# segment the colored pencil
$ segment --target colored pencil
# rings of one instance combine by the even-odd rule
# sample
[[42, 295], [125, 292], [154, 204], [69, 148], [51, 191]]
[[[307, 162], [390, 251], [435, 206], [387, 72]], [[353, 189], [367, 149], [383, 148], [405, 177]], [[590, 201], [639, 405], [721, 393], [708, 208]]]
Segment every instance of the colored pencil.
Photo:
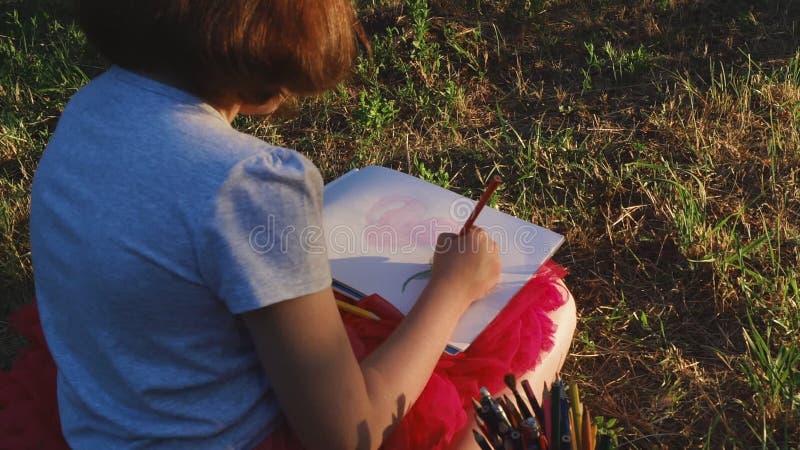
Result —
[[459, 235], [464, 235], [469, 231], [477, 217], [492, 195], [502, 181], [501, 177], [495, 174], [492, 178], [489, 184], [477, 202], [475, 208], [466, 221]]
[[523, 417], [524, 418], [532, 417], [533, 415], [530, 410], [525, 403], [516, 386], [516, 377], [511, 373], [504, 375], [504, 381], [505, 383], [511, 391], [516, 401], [518, 410]]
[[528, 380], [524, 378], [520, 383], [525, 393], [534, 412], [536, 418], [539, 424], [540, 428], [545, 428], [545, 414], [543, 409], [540, 405], [535, 396]]
[[560, 383], [560, 391], [559, 393], [561, 414], [560, 437], [560, 446], [561, 450], [574, 450], [572, 444], [572, 435], [573, 437], [572, 429], [573, 425], [571, 421], [571, 415], [569, 409], [569, 401], [568, 403], [566, 388], [562, 380]]
[[569, 429], [570, 437], [570, 450], [579, 450], [576, 437], [579, 433], [579, 430], [576, 430], [572, 414], [568, 414]]
[[474, 438], [482, 450], [493, 450], [493, 446], [491, 446], [481, 433], [473, 429], [472, 431], [473, 433]]
[[553, 449], [561, 449], [562, 414], [561, 409], [561, 393], [562, 387], [560, 381], [556, 380], [551, 384], [550, 397], [550, 432], [549, 439]]
[[582, 442], [582, 430], [583, 406], [581, 402], [577, 383], [572, 383], [569, 385], [569, 389], [571, 408], [571, 417], [573, 425], [572, 429], [574, 438], [573, 444], [576, 449], [581, 450], [583, 449]]
[[377, 321], [380, 320], [380, 317], [373, 313], [367, 310], [338, 299], [337, 298], [336, 303], [338, 308], [343, 311], [348, 312], [361, 317]]
[[551, 393], [548, 387], [545, 382], [542, 392], [542, 401], [541, 405], [544, 412], [544, 416], [545, 420], [541, 425], [543, 426], [543, 432], [546, 437], [548, 442], [548, 446], [552, 444], [552, 438], [551, 433], [552, 429], [551, 406]]
[[588, 407], [584, 406], [583, 408], [581, 434], [582, 434], [580, 439], [581, 445], [581, 450], [594, 450], [592, 437], [591, 432], [592, 428], [591, 419], [590, 413]]

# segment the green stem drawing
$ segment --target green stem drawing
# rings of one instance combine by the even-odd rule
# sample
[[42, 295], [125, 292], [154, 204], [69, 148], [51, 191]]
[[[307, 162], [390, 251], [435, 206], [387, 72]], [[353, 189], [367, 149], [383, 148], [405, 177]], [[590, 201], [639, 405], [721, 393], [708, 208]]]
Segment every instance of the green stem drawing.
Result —
[[402, 286], [401, 292], [405, 291], [406, 287], [412, 280], [429, 278], [431, 274], [431, 269], [427, 269], [425, 270], [414, 274], [405, 281]]

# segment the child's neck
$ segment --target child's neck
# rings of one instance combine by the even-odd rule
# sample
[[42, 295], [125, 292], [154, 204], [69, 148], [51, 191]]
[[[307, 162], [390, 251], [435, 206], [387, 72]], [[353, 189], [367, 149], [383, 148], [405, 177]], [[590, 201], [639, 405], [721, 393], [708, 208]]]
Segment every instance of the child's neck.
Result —
[[[242, 103], [237, 101], [212, 101], [208, 99], [203, 99], [207, 103], [216, 109], [229, 123], [232, 122], [239, 113], [242, 108]], [[187, 89], [178, 81], [174, 78], [166, 74], [161, 74], [148, 71], [135, 71], [140, 75], [155, 80], [159, 82], [185, 91]]]

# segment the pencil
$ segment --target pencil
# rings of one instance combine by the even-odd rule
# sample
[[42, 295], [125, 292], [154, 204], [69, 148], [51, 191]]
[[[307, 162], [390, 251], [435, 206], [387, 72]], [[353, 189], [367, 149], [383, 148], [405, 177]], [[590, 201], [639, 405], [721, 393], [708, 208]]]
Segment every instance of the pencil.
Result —
[[582, 441], [582, 433], [583, 406], [580, 399], [579, 389], [577, 383], [573, 383], [569, 385], [571, 418], [574, 425], [571, 429], [573, 431], [573, 435], [576, 439], [573, 441], [575, 449], [583, 450]]
[[482, 450], [493, 450], [493, 445], [492, 447], [482, 434], [473, 429], [472, 431], [473, 433], [474, 438]]
[[477, 217], [494, 192], [502, 181], [502, 178], [498, 175], [492, 176], [492, 178], [484, 192], [481, 196], [476, 204], [475, 208], [465, 222], [464, 226], [459, 234], [464, 235], [469, 231]]
[[524, 378], [520, 383], [527, 397], [537, 419], [539, 424], [540, 428], [544, 429], [545, 425], [545, 415], [544, 411], [542, 407], [537, 400], [535, 396], [528, 380]]
[[583, 408], [581, 434], [581, 450], [594, 450], [593, 441], [591, 433], [592, 426], [590, 413], [588, 407], [584, 406]]
[[533, 414], [527, 406], [518, 391], [516, 387], [516, 378], [513, 373], [509, 373], [504, 376], [504, 381], [508, 387], [511, 391], [515, 398], [518, 410], [521, 416], [526, 419], [529, 417], [533, 417]]
[[562, 387], [558, 378], [551, 384], [550, 393], [550, 423], [551, 429], [549, 438], [551, 445], [554, 450], [561, 448], [562, 415], [561, 410], [561, 394]]
[[340, 310], [348, 312], [364, 318], [375, 320], [380, 320], [380, 317], [373, 313], [364, 309], [346, 302], [337, 299], [336, 302], [337, 305]]
[[578, 441], [575, 436], [578, 436], [578, 429], [577, 431], [572, 414], [568, 414], [569, 430], [571, 450], [579, 450], [578, 445]]
[[[542, 397], [542, 404], [541, 404], [544, 414], [545, 419], [543, 425], [544, 429], [543, 431], [547, 439], [549, 445], [553, 444], [552, 430], [551, 403], [551, 393], [545, 382]], [[554, 448], [557, 448], [558, 444], [556, 441]]]

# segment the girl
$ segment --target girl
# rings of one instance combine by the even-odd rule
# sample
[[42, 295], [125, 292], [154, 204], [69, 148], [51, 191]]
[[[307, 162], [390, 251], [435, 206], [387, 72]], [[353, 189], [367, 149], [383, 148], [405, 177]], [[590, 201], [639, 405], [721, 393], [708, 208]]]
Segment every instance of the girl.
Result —
[[77, 0], [77, 15], [89, 39], [115, 66], [78, 92], [67, 106], [36, 173], [32, 195], [31, 238], [37, 295], [44, 332], [58, 368], [58, 401], [64, 436], [73, 448], [133, 448], [252, 449], [269, 437], [284, 419], [308, 449], [375, 449], [419, 396], [462, 312], [499, 280], [497, 246], [479, 228], [463, 236], [440, 236], [430, 282], [412, 311], [385, 343], [361, 363], [356, 362], [334, 301], [327, 258], [317, 242], [285, 241], [266, 254], [250, 247], [250, 232], [266, 225], [272, 239], [307, 234], [281, 232], [321, 226], [322, 180], [315, 166], [296, 151], [274, 147], [230, 127], [237, 114], [270, 114], [287, 96], [316, 94], [334, 86], [346, 76], [356, 51], [353, 33], [355, 16], [349, 0]]

